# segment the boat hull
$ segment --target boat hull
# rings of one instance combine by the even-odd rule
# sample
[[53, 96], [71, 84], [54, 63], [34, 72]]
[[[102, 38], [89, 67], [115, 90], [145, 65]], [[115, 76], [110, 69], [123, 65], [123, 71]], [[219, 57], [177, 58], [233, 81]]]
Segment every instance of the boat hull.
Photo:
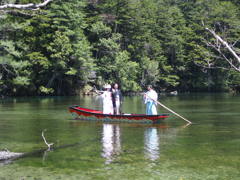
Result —
[[96, 121], [100, 121], [119, 122], [132, 122], [151, 123], [158, 123], [165, 119], [169, 117], [169, 115], [167, 114], [150, 115], [140, 114], [122, 114], [118, 115], [108, 114], [103, 114], [102, 111], [89, 109], [80, 107], [76, 105], [69, 107], [70, 114], [71, 112], [75, 118], [76, 119], [91, 120]]

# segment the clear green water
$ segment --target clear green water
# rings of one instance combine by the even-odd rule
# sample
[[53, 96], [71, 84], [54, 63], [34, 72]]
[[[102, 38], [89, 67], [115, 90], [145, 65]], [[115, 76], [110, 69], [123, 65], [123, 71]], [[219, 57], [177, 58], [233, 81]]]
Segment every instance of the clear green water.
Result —
[[[141, 179], [186, 180], [208, 179], [215, 180], [239, 180], [240, 174], [240, 97], [227, 94], [185, 94], [176, 96], [161, 96], [160, 101], [194, 123], [185, 128], [186, 122], [173, 115], [160, 125], [117, 123], [112, 124], [81, 121], [73, 120], [67, 106], [78, 104], [85, 107], [100, 108], [102, 104], [94, 97], [57, 97], [9, 98], [0, 100], [0, 149], [7, 148], [11, 151], [18, 152], [30, 152], [46, 147], [41, 136], [41, 132], [46, 129], [45, 135], [48, 142], [54, 142], [56, 146], [74, 144], [71, 146], [37, 154], [7, 163], [0, 162], [0, 180], [23, 179], [115, 179]], [[141, 97], [124, 97], [123, 111], [127, 113], [144, 113], [145, 109]], [[168, 112], [159, 107], [158, 112]]]

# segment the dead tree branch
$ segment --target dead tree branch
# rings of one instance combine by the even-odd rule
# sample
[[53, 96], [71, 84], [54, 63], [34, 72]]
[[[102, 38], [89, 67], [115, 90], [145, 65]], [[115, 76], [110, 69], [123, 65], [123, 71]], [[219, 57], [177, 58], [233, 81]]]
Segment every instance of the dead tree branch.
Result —
[[[202, 24], [206, 31], [208, 31], [216, 40], [215, 39], [215, 44], [212, 43], [207, 41], [206, 42], [207, 45], [215, 49], [228, 63], [231, 67], [232, 68], [237, 71], [240, 72], [240, 57], [238, 53], [238, 49], [235, 50], [234, 47], [239, 40], [238, 40], [232, 44], [230, 44], [217, 34], [214, 30], [210, 29], [209, 28], [205, 26], [204, 22], [202, 20]], [[228, 52], [230, 52], [236, 61], [234, 62], [232, 61], [234, 60], [230, 59], [221, 51], [222, 47], [228, 50]], [[227, 28], [224, 28], [224, 32], [225, 30]]]
[[46, 139], [44, 135], [44, 133], [46, 130], [46, 129], [42, 131], [42, 137], [45, 143], [48, 147], [48, 150], [50, 150], [52, 145], [55, 143], [51, 143], [49, 144], [46, 140]]
[[0, 10], [8, 9], [10, 8], [15, 9], [30, 10], [37, 10], [41, 8], [46, 6], [47, 5], [54, 0], [45, 0], [41, 3], [37, 4], [32, 3], [24, 4], [8, 4], [2, 5], [0, 6]]
[[218, 41], [233, 55], [235, 57], [239, 64], [240, 64], [240, 56], [238, 56], [238, 54], [233, 50], [231, 45], [227, 44], [229, 43], [227, 42], [220, 37], [220, 36], [215, 33], [216, 32], [206, 27], [205, 29], [213, 35], [216, 39]]
[[[216, 41], [216, 44], [211, 43], [206, 40], [205, 41], [206, 45], [212, 48], [220, 54], [220, 55], [219, 57], [215, 56], [215, 57], [219, 59], [223, 59], [227, 61], [230, 66], [237, 71], [240, 72], [240, 68], [239, 68], [235, 65], [234, 64], [232, 59], [227, 58], [223, 52], [221, 50], [221, 45], [219, 45]], [[230, 69], [228, 68], [222, 67], [222, 69], [226, 69], [224, 70]], [[206, 67], [207, 66], [203, 67], [206, 68]], [[215, 67], [218, 68], [220, 67]], [[215, 68], [214, 66], [213, 68]]]

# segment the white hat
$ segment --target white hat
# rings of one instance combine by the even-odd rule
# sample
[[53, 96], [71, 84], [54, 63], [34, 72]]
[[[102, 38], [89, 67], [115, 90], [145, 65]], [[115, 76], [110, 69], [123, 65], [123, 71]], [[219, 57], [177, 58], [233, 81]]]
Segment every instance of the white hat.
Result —
[[109, 84], [107, 84], [103, 87], [106, 89], [111, 89], [111, 85]]

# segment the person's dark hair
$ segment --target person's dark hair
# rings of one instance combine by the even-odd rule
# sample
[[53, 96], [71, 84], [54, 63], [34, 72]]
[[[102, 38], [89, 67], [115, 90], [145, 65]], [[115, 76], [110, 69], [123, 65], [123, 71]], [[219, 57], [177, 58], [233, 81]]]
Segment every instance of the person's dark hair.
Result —
[[152, 90], [152, 85], [148, 85], [147, 88], [151, 88]]

